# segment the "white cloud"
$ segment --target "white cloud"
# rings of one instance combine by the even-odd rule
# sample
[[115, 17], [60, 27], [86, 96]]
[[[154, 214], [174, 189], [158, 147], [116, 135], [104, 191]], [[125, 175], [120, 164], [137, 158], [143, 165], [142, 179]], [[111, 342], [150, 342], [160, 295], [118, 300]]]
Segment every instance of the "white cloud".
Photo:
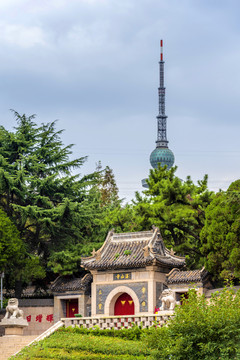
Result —
[[38, 45], [44, 45], [45, 43], [44, 37], [44, 33], [40, 27], [34, 26], [26, 26], [18, 24], [19, 25], [12, 24], [8, 24], [0, 23], [0, 42], [3, 44], [13, 46], [17, 46], [21, 48], [29, 48]]

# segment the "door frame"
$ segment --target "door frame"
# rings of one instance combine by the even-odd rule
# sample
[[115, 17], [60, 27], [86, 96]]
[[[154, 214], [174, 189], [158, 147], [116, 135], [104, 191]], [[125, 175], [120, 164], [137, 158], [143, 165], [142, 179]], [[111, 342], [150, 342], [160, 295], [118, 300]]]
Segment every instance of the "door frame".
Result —
[[104, 309], [104, 315], [107, 316], [114, 316], [114, 306], [117, 299], [121, 294], [126, 293], [131, 296], [134, 302], [135, 310], [135, 315], [138, 315], [140, 312], [140, 303], [138, 297], [134, 291], [130, 288], [126, 286], [118, 286], [112, 290], [108, 295], [105, 302]]

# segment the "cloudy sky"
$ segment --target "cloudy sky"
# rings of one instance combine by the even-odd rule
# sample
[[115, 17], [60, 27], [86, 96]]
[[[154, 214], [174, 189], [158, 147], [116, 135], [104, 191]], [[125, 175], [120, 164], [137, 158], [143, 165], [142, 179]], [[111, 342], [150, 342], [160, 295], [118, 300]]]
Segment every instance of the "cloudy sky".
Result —
[[212, 190], [226, 189], [230, 183], [240, 177], [240, 25], [239, 21], [240, 5], [239, 0], [70, 0], [0, 0], [0, 123], [9, 130], [16, 124], [9, 108], [28, 115], [35, 113], [39, 123], [58, 119], [58, 129], [65, 129], [63, 139], [66, 144], [74, 143], [74, 157], [88, 155], [88, 161], [82, 168], [82, 174], [94, 171], [96, 162], [102, 161], [103, 166], [109, 165], [114, 170], [121, 197], [131, 200], [136, 190], [141, 190], [141, 179], [148, 176], [150, 166], [149, 159], [151, 151], [155, 148], [156, 130], [159, 46], [160, 38], [164, 40], [166, 107], [169, 146], [174, 153], [179, 176], [183, 179], [190, 174], [195, 181], [209, 173], [209, 185]]

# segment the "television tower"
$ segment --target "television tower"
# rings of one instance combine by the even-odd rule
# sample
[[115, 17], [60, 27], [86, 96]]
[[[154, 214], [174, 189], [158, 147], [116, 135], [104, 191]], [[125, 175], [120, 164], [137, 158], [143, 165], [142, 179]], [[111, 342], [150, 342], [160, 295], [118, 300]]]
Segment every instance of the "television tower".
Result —
[[167, 117], [165, 113], [165, 97], [164, 76], [164, 72], [163, 49], [163, 40], [160, 40], [160, 50], [159, 75], [160, 76], [159, 81], [158, 95], [159, 103], [159, 112], [157, 116], [157, 132], [156, 149], [151, 153], [150, 158], [150, 162], [153, 168], [157, 168], [159, 162], [162, 166], [167, 165], [167, 169], [169, 169], [173, 166], [174, 162], [174, 155], [172, 151], [168, 148], [167, 131]]

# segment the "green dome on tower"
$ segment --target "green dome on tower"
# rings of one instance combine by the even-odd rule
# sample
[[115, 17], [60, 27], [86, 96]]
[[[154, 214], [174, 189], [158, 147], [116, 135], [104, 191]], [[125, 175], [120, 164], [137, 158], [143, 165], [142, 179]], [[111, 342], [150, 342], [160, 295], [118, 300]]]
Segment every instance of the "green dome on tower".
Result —
[[167, 168], [168, 170], [173, 166], [174, 162], [174, 155], [172, 151], [166, 147], [160, 147], [158, 148], [157, 148], [151, 153], [150, 158], [150, 162], [153, 168], [157, 168], [158, 167], [158, 163], [161, 163], [161, 166], [167, 165]]

